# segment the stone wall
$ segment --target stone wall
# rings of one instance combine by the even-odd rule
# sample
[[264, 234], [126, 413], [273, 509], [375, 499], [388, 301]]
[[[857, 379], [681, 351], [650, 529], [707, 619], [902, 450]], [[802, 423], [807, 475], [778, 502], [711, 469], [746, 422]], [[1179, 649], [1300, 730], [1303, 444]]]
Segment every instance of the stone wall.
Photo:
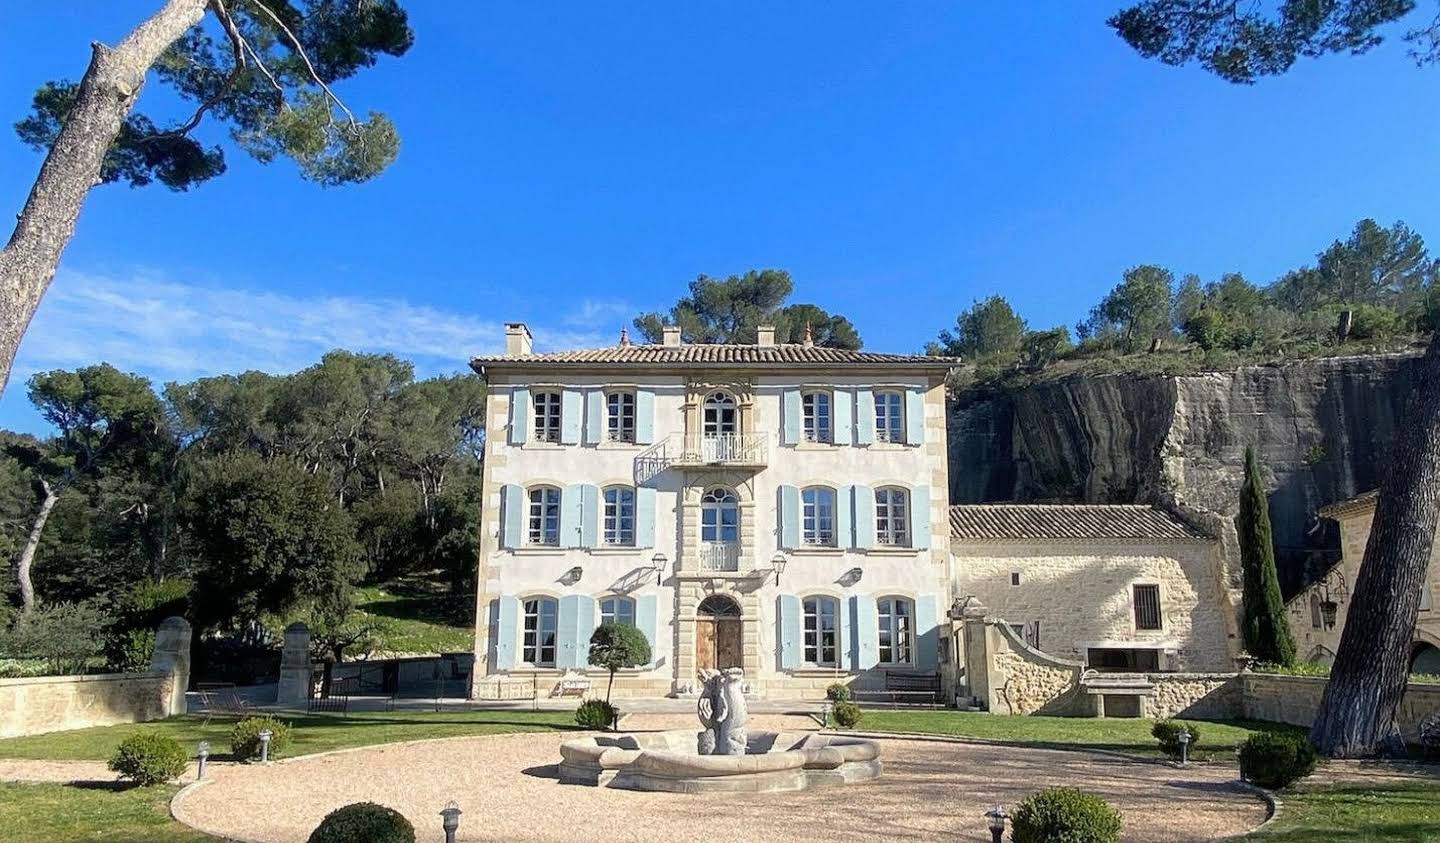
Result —
[[994, 652], [990, 678], [991, 690], [991, 711], [1002, 714], [1067, 714], [1078, 688], [1083, 666], [1079, 663], [1056, 658], [1029, 646], [1005, 622], [990, 623], [991, 643], [1001, 644]]
[[[1279, 722], [1308, 727], [1313, 723], [1328, 679], [1316, 677], [1301, 677], [1247, 673], [1241, 675], [1244, 715], [1248, 718]], [[1397, 714], [1397, 722], [1405, 738], [1411, 742], [1417, 739], [1419, 723], [1427, 716], [1440, 710], [1440, 685], [1410, 683]]]
[[1153, 696], [1146, 701], [1146, 716], [1161, 719], [1176, 717], [1202, 719], [1230, 719], [1244, 716], [1241, 683], [1237, 674], [1150, 674], [1146, 677], [1154, 686]]

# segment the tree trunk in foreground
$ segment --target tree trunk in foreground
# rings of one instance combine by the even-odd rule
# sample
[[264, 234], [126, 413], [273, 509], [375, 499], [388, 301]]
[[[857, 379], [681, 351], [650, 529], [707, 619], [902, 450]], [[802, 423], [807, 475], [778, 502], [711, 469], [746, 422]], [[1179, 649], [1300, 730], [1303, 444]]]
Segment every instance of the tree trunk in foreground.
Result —
[[31, 573], [35, 554], [46, 524], [55, 504], [58, 499], [58, 495], [47, 481], [40, 480], [44, 496], [18, 560], [17, 574], [22, 600], [22, 613], [29, 614], [35, 609], [36, 600]]
[[0, 394], [6, 385], [21, 340], [58, 267], [63, 250], [73, 236], [78, 217], [89, 190], [98, 183], [104, 159], [139, 94], [149, 69], [167, 47], [203, 18], [208, 0], [168, 0], [159, 11], [129, 34], [115, 49], [95, 42], [90, 63], [81, 81], [75, 104], [45, 160], [8, 243], [0, 253]]
[[1406, 404], [1390, 452], [1362, 565], [1357, 575], [1340, 645], [1310, 738], [1322, 754], [1342, 758], [1373, 756], [1393, 746], [1399, 734], [1394, 719], [1408, 679], [1408, 662], [1425, 574], [1429, 563], [1440, 507], [1440, 335], [1437, 331], [1420, 365], [1419, 378]]

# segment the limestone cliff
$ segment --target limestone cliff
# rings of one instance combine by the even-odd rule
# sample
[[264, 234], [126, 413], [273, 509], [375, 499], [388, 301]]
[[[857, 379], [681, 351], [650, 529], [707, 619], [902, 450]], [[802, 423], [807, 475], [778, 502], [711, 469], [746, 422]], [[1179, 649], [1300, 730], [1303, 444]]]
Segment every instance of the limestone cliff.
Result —
[[1416, 354], [1320, 359], [1186, 376], [1071, 375], [951, 408], [951, 501], [1058, 501], [1165, 504], [1216, 524], [1234, 515], [1246, 445], [1255, 447], [1265, 467], [1282, 576], [1291, 589], [1301, 580], [1306, 564], [1314, 564], [1334, 548], [1333, 526], [1316, 518], [1318, 508], [1377, 486], [1388, 446], [1415, 372]]

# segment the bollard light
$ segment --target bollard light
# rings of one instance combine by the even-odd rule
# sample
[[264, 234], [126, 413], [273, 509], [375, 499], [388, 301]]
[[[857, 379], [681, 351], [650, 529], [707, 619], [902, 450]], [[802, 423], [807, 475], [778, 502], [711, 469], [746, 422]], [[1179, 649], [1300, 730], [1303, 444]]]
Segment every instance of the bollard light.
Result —
[[440, 813], [443, 819], [443, 827], [446, 843], [455, 843], [460, 817], [463, 813], [456, 802], [451, 800]]
[[273, 736], [273, 732], [267, 728], [258, 733], [260, 743], [261, 755], [260, 759], [261, 763], [267, 763], [268, 759], [270, 742]]
[[198, 745], [197, 752], [198, 764], [197, 775], [197, 779], [203, 779], [205, 776], [207, 762], [210, 752], [210, 746], [208, 741], [201, 741]]
[[1188, 729], [1182, 727], [1176, 738], [1180, 748], [1181, 760], [1180, 762], [1183, 767], [1188, 764], [1188, 747], [1192, 740], [1192, 736]]
[[992, 843], [1001, 843], [1005, 828], [1008, 815], [1003, 806], [997, 805], [985, 813], [987, 824], [992, 836]]
[[832, 705], [831, 701], [827, 699], [822, 704], [822, 728], [829, 728], [830, 724]]

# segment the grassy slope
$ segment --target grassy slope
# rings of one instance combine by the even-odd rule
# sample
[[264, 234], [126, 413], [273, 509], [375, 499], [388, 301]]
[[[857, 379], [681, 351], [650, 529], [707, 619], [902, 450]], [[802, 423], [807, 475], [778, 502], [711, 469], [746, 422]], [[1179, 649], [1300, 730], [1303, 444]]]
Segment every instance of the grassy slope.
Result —
[[356, 596], [357, 615], [377, 621], [384, 627], [380, 635], [383, 651], [414, 654], [431, 654], [469, 651], [473, 649], [473, 628], [470, 624], [456, 625], [454, 621], [456, 596], [446, 594], [435, 594], [394, 584], [357, 589]]

